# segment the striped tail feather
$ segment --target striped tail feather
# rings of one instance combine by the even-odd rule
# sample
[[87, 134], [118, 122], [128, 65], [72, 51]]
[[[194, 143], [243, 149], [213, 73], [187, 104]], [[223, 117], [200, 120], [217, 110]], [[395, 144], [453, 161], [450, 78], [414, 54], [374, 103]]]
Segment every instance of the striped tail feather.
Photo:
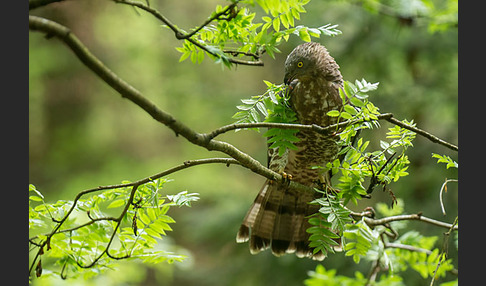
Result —
[[309, 247], [309, 238], [310, 234], [305, 231], [310, 227], [307, 217], [318, 212], [319, 206], [309, 204], [314, 198], [312, 194], [306, 192], [304, 193], [288, 189], [285, 185], [280, 184], [267, 180], [246, 215], [241, 225], [236, 237], [236, 242], [241, 243], [249, 241], [250, 253], [256, 254], [266, 249], [271, 248], [272, 253], [278, 257], [286, 253], [294, 253], [299, 257], [309, 257], [316, 260], [322, 260], [326, 257], [321, 251], [313, 255], [313, 249]]

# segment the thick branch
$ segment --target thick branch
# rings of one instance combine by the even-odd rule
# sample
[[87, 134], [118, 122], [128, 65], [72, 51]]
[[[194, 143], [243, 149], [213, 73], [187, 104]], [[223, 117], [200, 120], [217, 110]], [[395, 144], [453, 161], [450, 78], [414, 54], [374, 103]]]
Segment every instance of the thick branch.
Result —
[[[58, 38], [66, 44], [86, 66], [125, 98], [131, 101], [148, 113], [156, 120], [165, 125], [175, 132], [176, 135], [181, 135], [193, 144], [203, 147], [210, 151], [219, 151], [224, 153], [237, 160], [243, 166], [258, 174], [275, 181], [284, 183], [284, 178], [279, 174], [267, 168], [250, 156], [228, 143], [211, 139], [207, 135], [196, 132], [181, 122], [176, 120], [172, 115], [160, 109], [153, 103], [142, 95], [139, 91], [119, 77], [107, 67], [87, 49], [81, 41], [67, 28], [55, 22], [36, 16], [29, 16], [29, 28], [34, 31], [39, 31]], [[293, 181], [291, 181], [289, 187], [314, 193], [313, 189]]]

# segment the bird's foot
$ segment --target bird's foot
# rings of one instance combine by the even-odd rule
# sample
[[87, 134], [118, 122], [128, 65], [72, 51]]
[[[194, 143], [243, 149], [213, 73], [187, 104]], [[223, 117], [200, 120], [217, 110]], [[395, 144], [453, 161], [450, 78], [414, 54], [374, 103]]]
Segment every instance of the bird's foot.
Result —
[[290, 181], [291, 181], [293, 177], [292, 175], [282, 171], [281, 174], [283, 179], [283, 183], [287, 185], [290, 185]]

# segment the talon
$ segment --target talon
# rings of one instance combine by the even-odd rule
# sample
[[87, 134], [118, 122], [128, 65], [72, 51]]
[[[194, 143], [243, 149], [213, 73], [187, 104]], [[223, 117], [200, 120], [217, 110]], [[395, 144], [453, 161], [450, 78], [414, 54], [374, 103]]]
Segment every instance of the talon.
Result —
[[281, 174], [283, 179], [283, 183], [287, 184], [288, 185], [289, 185], [291, 180], [292, 180], [293, 176], [291, 174], [287, 174], [287, 173], [282, 171]]
[[364, 210], [365, 212], [369, 212], [370, 213], [369, 217], [372, 218], [374, 218], [376, 213], [373, 207], [367, 207]]

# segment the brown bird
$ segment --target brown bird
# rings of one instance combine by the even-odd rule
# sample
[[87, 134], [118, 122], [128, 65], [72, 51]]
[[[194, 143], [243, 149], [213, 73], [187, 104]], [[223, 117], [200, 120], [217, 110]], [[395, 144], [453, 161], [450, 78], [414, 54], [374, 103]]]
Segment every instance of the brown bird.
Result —
[[[267, 179], [245, 217], [236, 237], [238, 243], [249, 241], [250, 252], [254, 254], [271, 247], [272, 253], [277, 256], [295, 252], [298, 257], [310, 257], [317, 260], [324, 260], [325, 254], [320, 251], [314, 255], [309, 243], [310, 234], [305, 231], [311, 226], [308, 221], [308, 216], [317, 213], [319, 209], [318, 205], [308, 203], [322, 195], [318, 192], [312, 193], [289, 188], [288, 184], [281, 184]], [[326, 126], [336, 123], [336, 118], [327, 116], [327, 111], [340, 109], [343, 104], [339, 94], [339, 89], [343, 87], [343, 80], [338, 65], [328, 52], [326, 48], [318, 43], [311, 42], [298, 45], [288, 56], [285, 62], [285, 75], [284, 82], [287, 86], [290, 97], [290, 106], [297, 115], [297, 122], [303, 124], [316, 124], [322, 126]], [[268, 167], [274, 171], [286, 175], [294, 181], [310, 187], [321, 187], [325, 185], [330, 185], [330, 177], [320, 169], [312, 169], [313, 166], [324, 166], [335, 159], [338, 149], [335, 135], [325, 135], [310, 131], [300, 131], [295, 135], [301, 140], [295, 143], [299, 150], [288, 150], [280, 157], [277, 149], [268, 149], [269, 158]]]

